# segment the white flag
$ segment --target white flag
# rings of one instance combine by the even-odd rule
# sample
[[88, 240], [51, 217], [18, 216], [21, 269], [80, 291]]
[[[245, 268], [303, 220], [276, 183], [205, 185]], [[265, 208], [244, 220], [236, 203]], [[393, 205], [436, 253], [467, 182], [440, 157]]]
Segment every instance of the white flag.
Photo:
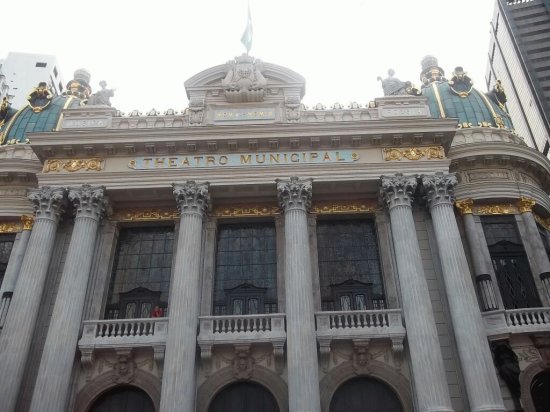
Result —
[[248, 5], [248, 18], [247, 25], [241, 39], [242, 44], [246, 47], [247, 53], [248, 54], [251, 48], [252, 44], [252, 40], [253, 30], [251, 17], [250, 10], [250, 5]]

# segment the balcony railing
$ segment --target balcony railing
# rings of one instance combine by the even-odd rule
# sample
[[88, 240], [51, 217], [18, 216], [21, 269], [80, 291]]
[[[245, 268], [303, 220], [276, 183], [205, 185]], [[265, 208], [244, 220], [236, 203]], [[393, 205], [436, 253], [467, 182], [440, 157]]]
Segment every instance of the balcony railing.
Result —
[[525, 308], [521, 309], [505, 310], [492, 311], [483, 313], [483, 317], [485, 322], [488, 337], [495, 339], [499, 339], [508, 336], [512, 334], [523, 333], [550, 332], [550, 308]]

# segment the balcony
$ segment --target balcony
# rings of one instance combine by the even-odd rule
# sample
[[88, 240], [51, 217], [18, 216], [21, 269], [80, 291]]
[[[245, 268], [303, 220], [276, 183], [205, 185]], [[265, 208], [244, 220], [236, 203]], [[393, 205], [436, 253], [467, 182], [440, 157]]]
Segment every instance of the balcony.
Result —
[[488, 338], [492, 340], [507, 338], [512, 334], [550, 332], [550, 308], [522, 308], [524, 309], [490, 311], [482, 314], [485, 324]]

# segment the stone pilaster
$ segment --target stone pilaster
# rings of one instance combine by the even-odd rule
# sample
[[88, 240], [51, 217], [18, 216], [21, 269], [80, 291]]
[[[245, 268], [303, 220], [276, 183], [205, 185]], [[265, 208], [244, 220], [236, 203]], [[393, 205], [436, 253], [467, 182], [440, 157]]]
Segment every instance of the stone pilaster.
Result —
[[389, 213], [404, 314], [407, 331], [407, 339], [411, 355], [411, 364], [418, 407], [419, 412], [440, 412], [452, 410], [443, 360], [426, 279], [424, 272], [412, 211], [413, 196], [417, 185], [417, 177], [398, 174], [394, 176], [382, 176], [382, 188]]
[[522, 217], [528, 238], [523, 239], [525, 249], [535, 276], [539, 276], [540, 280], [543, 284], [546, 295], [541, 298], [546, 301], [546, 305], [550, 303], [550, 261], [547, 254], [534, 217], [532, 210], [536, 203], [534, 199], [525, 197], [521, 197], [518, 203], [518, 207]]
[[160, 412], [195, 411], [196, 378], [196, 342], [200, 304], [201, 278], [200, 273], [203, 217], [209, 206], [210, 198], [208, 191], [208, 184], [199, 184], [189, 181], [184, 184], [173, 184], [173, 191], [181, 216], [178, 234], [177, 247], [172, 277], [169, 305], [169, 322], [163, 376]]
[[485, 411], [505, 411], [497, 378], [494, 368], [485, 328], [478, 305], [475, 292], [457, 224], [453, 208], [454, 198], [454, 186], [458, 183], [455, 176], [439, 172], [432, 176], [425, 176], [422, 180], [433, 222], [441, 263], [444, 283], [461, 364], [467, 390], [471, 410], [476, 412]]
[[33, 216], [23, 215], [21, 218], [23, 225], [23, 229], [15, 243], [9, 259], [5, 274], [0, 290], [0, 330], [3, 328], [12, 298], [17, 279], [22, 263], [28, 244], [34, 220]]
[[65, 410], [70, 388], [70, 382], [76, 350], [92, 259], [99, 222], [105, 211], [107, 202], [105, 195], [105, 187], [101, 186], [94, 187], [86, 184], [80, 187], [69, 188], [68, 197], [74, 206], [75, 214], [74, 226], [55, 303], [51, 320], [46, 339], [33, 395], [30, 411], [37, 412], [46, 410], [57, 411]]
[[35, 222], [21, 267], [8, 314], [0, 339], [0, 410], [7, 412], [14, 411], [33, 335], [49, 264], [54, 245], [57, 228], [62, 209], [65, 192], [64, 188], [43, 187], [29, 190], [28, 198], [32, 202], [35, 209]]
[[279, 202], [284, 211], [285, 223], [285, 276], [286, 298], [288, 384], [289, 400], [289, 412], [316, 412], [320, 410], [317, 346], [315, 330], [314, 307], [314, 300], [312, 290], [312, 274], [308, 230], [308, 211], [311, 205], [312, 181], [291, 177], [290, 180], [277, 180], [277, 187]]
[[484, 311], [497, 310], [502, 306], [496, 293], [490, 267], [490, 260], [485, 239], [481, 237], [480, 230], [474, 218], [472, 209], [473, 203], [473, 199], [465, 199], [454, 202], [462, 217], [465, 228], [466, 235], [470, 249], [470, 253], [472, 260], [475, 277], [480, 295]]

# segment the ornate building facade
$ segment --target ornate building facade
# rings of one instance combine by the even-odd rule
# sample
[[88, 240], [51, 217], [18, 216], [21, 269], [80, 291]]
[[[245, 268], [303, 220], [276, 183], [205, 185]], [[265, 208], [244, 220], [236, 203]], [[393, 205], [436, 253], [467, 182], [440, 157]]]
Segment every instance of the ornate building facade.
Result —
[[458, 66], [449, 81], [433, 56], [422, 60], [421, 89], [390, 76], [382, 82], [385, 96], [365, 104], [305, 107], [301, 102], [305, 92], [305, 79], [291, 70], [244, 55], [201, 72], [185, 82], [190, 105], [182, 114], [174, 111], [122, 114], [109, 105], [109, 89], [90, 95], [88, 72], [78, 71], [63, 96], [54, 96], [42, 86], [32, 91], [28, 107], [18, 111], [2, 107], [0, 159], [0, 275], [0, 411], [171, 411], [353, 412], [358, 411], [548, 411], [550, 379], [550, 164], [543, 154], [525, 144], [501, 107], [506, 97], [502, 87], [485, 94], [473, 88], [468, 75]]

